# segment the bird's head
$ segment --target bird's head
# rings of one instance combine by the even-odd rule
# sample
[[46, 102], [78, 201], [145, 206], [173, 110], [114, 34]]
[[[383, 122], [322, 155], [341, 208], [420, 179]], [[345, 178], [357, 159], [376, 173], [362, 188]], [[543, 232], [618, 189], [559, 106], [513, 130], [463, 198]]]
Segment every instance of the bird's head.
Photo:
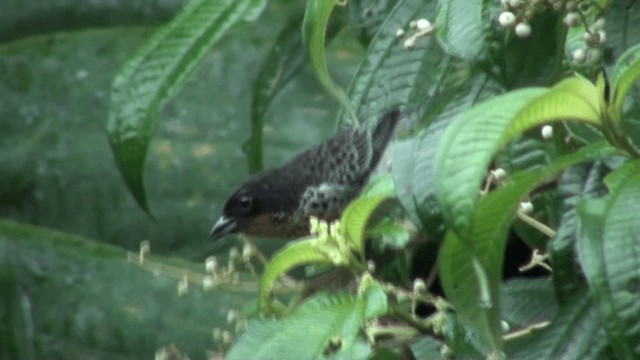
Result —
[[279, 237], [283, 236], [281, 225], [284, 216], [294, 211], [298, 200], [291, 197], [293, 192], [281, 189], [284, 187], [289, 188], [277, 171], [264, 173], [253, 177], [239, 186], [227, 200], [222, 211], [222, 215], [213, 226], [210, 233], [211, 239], [216, 240], [228, 234], [235, 233], [241, 233], [249, 235], [257, 235], [271, 237]]

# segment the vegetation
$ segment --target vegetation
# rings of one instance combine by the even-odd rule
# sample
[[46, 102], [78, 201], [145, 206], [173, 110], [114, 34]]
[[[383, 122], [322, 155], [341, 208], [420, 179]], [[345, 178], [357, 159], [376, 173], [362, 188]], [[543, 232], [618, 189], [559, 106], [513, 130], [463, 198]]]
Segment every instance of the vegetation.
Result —
[[[377, 175], [334, 224], [311, 219], [312, 236], [285, 245], [271, 256], [262, 255], [263, 245], [245, 240], [241, 251], [233, 247], [228, 256], [207, 257], [205, 271], [183, 260], [149, 256], [149, 242], [143, 241], [136, 256], [121, 250], [141, 239], [136, 232], [125, 233], [126, 241], [95, 237], [114, 246], [27, 225], [34, 172], [6, 169], [27, 179], [2, 191], [3, 215], [23, 222], [1, 221], [0, 245], [4, 248], [0, 262], [4, 306], [0, 349], [7, 358], [66, 357], [136, 358], [155, 350], [157, 358], [202, 357], [236, 359], [557, 359], [632, 359], [640, 357], [640, 271], [640, 229], [636, 220], [640, 198], [639, 128], [640, 98], [640, 4], [630, 2], [542, 0], [469, 1], [465, 0], [340, 1], [309, 0], [303, 10], [298, 4], [252, 0], [220, 1], [192, 0], [150, 34], [114, 75], [109, 99], [107, 133], [118, 170], [139, 207], [157, 219], [175, 218], [176, 211], [157, 211], [158, 183], [174, 174], [144, 171], [148, 155], [161, 169], [163, 152], [152, 149], [174, 100], [191, 87], [193, 74], [206, 65], [211, 51], [254, 27], [279, 25], [279, 34], [264, 54], [245, 53], [262, 63], [243, 84], [252, 94], [247, 116], [250, 135], [245, 150], [250, 173], [260, 171], [269, 160], [263, 135], [287, 130], [272, 114], [285, 114], [294, 105], [281, 102], [288, 90], [312, 79], [322, 86], [308, 90], [339, 109], [333, 124], [326, 115], [324, 126], [366, 126], [391, 106], [400, 106], [407, 118], [389, 152], [391, 172]], [[103, 285], [83, 284], [57, 302], [45, 294], [61, 287], [73, 266], [89, 269], [87, 277]], [[34, 156], [28, 145], [6, 144], [12, 159]], [[77, 314], [52, 316], [47, 303], [58, 309], [86, 303]], [[212, 177], [220, 201], [234, 182]], [[509, 249], [515, 244], [525, 244], [530, 259], [528, 264]], [[344, 57], [358, 59], [345, 88], [343, 70], [351, 67]], [[25, 79], [10, 77], [4, 82], [19, 90]], [[188, 116], [179, 118], [177, 132], [190, 127]], [[287, 274], [304, 265], [310, 277]], [[113, 213], [118, 207], [99, 205], [100, 213]], [[314, 128], [305, 117], [287, 120]], [[323, 130], [306, 132], [317, 143]], [[284, 26], [279, 10], [291, 15]], [[181, 180], [193, 188], [193, 175]], [[130, 280], [136, 283], [132, 290], [121, 285]], [[329, 274], [332, 288], [320, 283]], [[216, 152], [212, 157], [229, 157], [229, 153]], [[137, 302], [122, 295], [131, 291]], [[11, 54], [14, 44], [0, 50]], [[233, 93], [236, 84], [224, 84]], [[211, 315], [211, 323], [198, 322]]]

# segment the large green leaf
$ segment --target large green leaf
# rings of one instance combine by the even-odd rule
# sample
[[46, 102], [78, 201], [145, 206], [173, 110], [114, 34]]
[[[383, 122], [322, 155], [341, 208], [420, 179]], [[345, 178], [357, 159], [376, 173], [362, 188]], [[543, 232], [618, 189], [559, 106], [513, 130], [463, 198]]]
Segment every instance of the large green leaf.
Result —
[[507, 280], [503, 285], [500, 293], [501, 299], [501, 317], [502, 321], [506, 322], [511, 331], [540, 323], [549, 320], [555, 315], [558, 310], [558, 304], [555, 298], [553, 284], [550, 278], [517, 278]]
[[437, 194], [447, 221], [460, 236], [463, 242], [469, 241], [468, 232], [470, 227], [480, 185], [488, 165], [497, 150], [506, 143], [533, 126], [553, 121], [570, 119], [599, 125], [599, 98], [596, 87], [585, 79], [573, 77], [565, 80], [550, 89], [533, 88], [514, 91], [494, 98], [479, 104], [459, 115], [448, 128], [442, 138], [436, 156], [436, 182]]
[[547, 247], [553, 266], [553, 280], [556, 291], [556, 295], [561, 303], [567, 301], [580, 287], [584, 286], [577, 262], [575, 251], [575, 247], [577, 236], [577, 220], [576, 205], [583, 199], [595, 197], [604, 191], [604, 186], [602, 182], [606, 169], [602, 162], [580, 165], [566, 169], [559, 180], [559, 191], [562, 198], [562, 215], [560, 224], [556, 231], [556, 236], [552, 238]]
[[[203, 292], [196, 269], [203, 269], [202, 264], [153, 256], [141, 267], [137, 256], [117, 247], [101, 244], [75, 235], [0, 219], [0, 335], [0, 356], [4, 359], [138, 359], [152, 357], [156, 350], [173, 343], [185, 354], [195, 358], [212, 347], [211, 330], [226, 323], [226, 310], [242, 307], [253, 295], [222, 291]], [[180, 295], [177, 290], [178, 280], [184, 274], [190, 274], [189, 292]], [[6, 353], [13, 337], [21, 345], [12, 353]]]
[[626, 51], [618, 58], [614, 67], [610, 80], [612, 95], [610, 103], [615, 119], [620, 120], [622, 113], [622, 108], [625, 97], [640, 76], [640, 44], [637, 44]]
[[204, 0], [189, 2], [181, 12], [170, 22], [155, 32], [152, 36], [125, 65], [115, 77], [111, 92], [111, 106], [108, 124], [109, 137], [117, 165], [128, 187], [142, 209], [149, 211], [144, 188], [143, 175], [144, 165], [148, 146], [157, 124], [157, 117], [162, 105], [188, 78], [211, 45], [237, 22], [263, 8], [264, 2], [260, 0], [241, 0], [228, 3]]
[[361, 289], [358, 295], [332, 295], [320, 294], [305, 302], [292, 314], [281, 320], [258, 320], [250, 323], [247, 331], [240, 338], [227, 355], [228, 360], [241, 359], [270, 360], [275, 358], [285, 360], [318, 359], [330, 354], [344, 359], [367, 359], [370, 352], [370, 344], [362, 350], [362, 342], [358, 340], [361, 328], [366, 320], [382, 315], [386, 310], [386, 294], [379, 284], [374, 282]]
[[[429, 17], [434, 11], [434, 2], [418, 0], [402, 0], [397, 3], [372, 41], [351, 82], [348, 92], [349, 99], [362, 119], [376, 119], [383, 113], [393, 106], [401, 106], [402, 108], [413, 109], [420, 105], [428, 95], [430, 90], [438, 84], [437, 80], [449, 66], [438, 57], [441, 52], [436, 43], [429, 38], [421, 38], [412, 50], [403, 49], [403, 40], [395, 36], [398, 29], [407, 29], [410, 21], [423, 17]], [[340, 124], [350, 124], [352, 120], [347, 112], [341, 111], [339, 118]]]
[[609, 196], [582, 202], [578, 208], [579, 220], [579, 235], [577, 246], [579, 259], [604, 319], [607, 332], [617, 358], [622, 359], [634, 359], [640, 355], [640, 330], [637, 325], [640, 317], [640, 305], [636, 300], [640, 290], [634, 284], [640, 282], [640, 252], [638, 248], [640, 228], [636, 214], [637, 205], [640, 200], [640, 163], [635, 161], [626, 164], [612, 173], [616, 180], [608, 184], [611, 191]]
[[454, 231], [449, 231], [440, 252], [440, 277], [444, 291], [462, 319], [478, 334], [482, 341], [485, 353], [490, 351], [499, 352], [502, 347], [500, 317], [499, 291], [504, 253], [509, 227], [515, 215], [515, 210], [521, 198], [530, 192], [535, 186], [568, 166], [581, 162], [596, 159], [614, 152], [613, 148], [604, 143], [596, 143], [557, 159], [546, 168], [535, 171], [525, 171], [514, 174], [509, 182], [481, 199], [475, 212], [469, 237], [474, 240], [469, 243], [462, 242]]
[[447, 53], [468, 60], [476, 60], [486, 49], [486, 42], [488, 23], [485, 21], [488, 15], [487, 1], [447, 0], [439, 0], [438, 5], [436, 27], [438, 40]]

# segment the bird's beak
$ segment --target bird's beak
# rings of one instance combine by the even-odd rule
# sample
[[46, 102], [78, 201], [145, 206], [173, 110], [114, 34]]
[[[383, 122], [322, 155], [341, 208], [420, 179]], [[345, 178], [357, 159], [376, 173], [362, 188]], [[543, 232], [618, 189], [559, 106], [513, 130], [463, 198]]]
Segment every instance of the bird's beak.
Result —
[[237, 220], [232, 218], [228, 219], [223, 216], [221, 216], [219, 220], [214, 224], [210, 232], [210, 236], [211, 240], [217, 240], [227, 234], [234, 232], [237, 228]]

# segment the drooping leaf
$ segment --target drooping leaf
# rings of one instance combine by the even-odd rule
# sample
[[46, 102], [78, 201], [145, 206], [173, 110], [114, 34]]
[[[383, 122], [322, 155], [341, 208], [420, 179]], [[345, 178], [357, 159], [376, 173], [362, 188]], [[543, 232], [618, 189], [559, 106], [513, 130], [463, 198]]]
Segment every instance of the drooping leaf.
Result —
[[300, 265], [313, 264], [330, 264], [331, 260], [326, 254], [318, 249], [313, 243], [314, 239], [299, 240], [301, 241], [292, 242], [277, 252], [270, 260], [265, 267], [260, 284], [259, 309], [266, 309], [272, 305], [271, 300], [271, 290], [276, 280], [290, 270]]
[[318, 79], [325, 89], [338, 100], [340, 104], [350, 115], [353, 121], [357, 124], [358, 119], [352, 105], [343, 88], [336, 83], [329, 72], [327, 65], [325, 51], [325, 39], [331, 13], [337, 4], [337, 0], [308, 0], [302, 27], [302, 38], [308, 50], [312, 68]]
[[352, 243], [360, 256], [364, 256], [365, 234], [369, 221], [375, 210], [394, 200], [384, 196], [374, 196], [372, 197], [360, 197], [349, 204], [342, 214], [340, 222], [348, 241]]
[[199, 0], [189, 2], [173, 20], [155, 32], [151, 37], [121, 69], [114, 79], [111, 92], [111, 103], [108, 124], [109, 138], [116, 162], [128, 188], [141, 208], [149, 212], [144, 186], [143, 173], [147, 149], [157, 125], [157, 116], [163, 103], [174, 94], [177, 90], [188, 78], [211, 45], [236, 23], [248, 16], [255, 16], [264, 6], [264, 0], [241, 0], [228, 3], [215, 1]]

